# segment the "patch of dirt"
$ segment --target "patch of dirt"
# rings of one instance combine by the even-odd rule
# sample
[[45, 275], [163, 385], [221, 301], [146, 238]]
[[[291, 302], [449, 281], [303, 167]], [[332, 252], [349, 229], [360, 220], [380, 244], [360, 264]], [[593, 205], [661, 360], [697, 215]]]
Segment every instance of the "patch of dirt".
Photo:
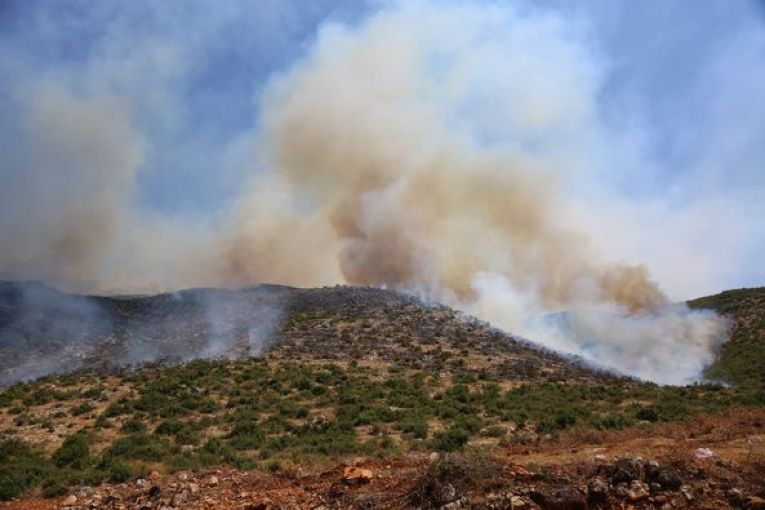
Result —
[[762, 427], [765, 410], [748, 410], [655, 428], [650, 436], [642, 434], [640, 428], [604, 433], [594, 445], [573, 434], [561, 438], [560, 442], [526, 447], [526, 451], [470, 451], [460, 455], [416, 454], [394, 459], [353, 458], [332, 466], [287, 466], [273, 472], [257, 471], [242, 472], [227, 468], [195, 472], [185, 471], [163, 476], [158, 473], [128, 483], [78, 489], [68, 496], [50, 500], [30, 499], [0, 503], [0, 510], [44, 510], [56, 508], [153, 509], [325, 509], [353, 508], [368, 509], [440, 508], [450, 510], [466, 508], [515, 508], [534, 509], [557, 508], [755, 508], [765, 496], [765, 452]]

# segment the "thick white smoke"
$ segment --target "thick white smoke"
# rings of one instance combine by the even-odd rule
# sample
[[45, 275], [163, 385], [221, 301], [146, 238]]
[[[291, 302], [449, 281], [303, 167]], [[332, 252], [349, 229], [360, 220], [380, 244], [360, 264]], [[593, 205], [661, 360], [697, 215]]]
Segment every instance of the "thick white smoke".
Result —
[[93, 289], [143, 289], [270, 282], [309, 286], [342, 282], [391, 286], [423, 292], [539, 342], [658, 382], [681, 383], [697, 378], [725, 337], [725, 323], [715, 316], [672, 305], [644, 267], [608, 261], [601, 238], [594, 244], [588, 232], [603, 223], [590, 212], [599, 208], [573, 191], [602, 175], [604, 160], [614, 165], [613, 150], [625, 147], [625, 160], [634, 163], [631, 129], [618, 130], [601, 118], [599, 105], [609, 68], [592, 44], [586, 26], [551, 11], [522, 10], [501, 4], [414, 1], [387, 4], [359, 25], [325, 24], [309, 52], [288, 71], [271, 79], [262, 96], [257, 128], [234, 142], [229, 163], [252, 175], [231, 209], [202, 224], [148, 214], [135, 205], [136, 178], [146, 152], [146, 137], [132, 124], [133, 112], [109, 86], [81, 96], [67, 86], [45, 86], [25, 101], [25, 140], [36, 140], [35, 146], [10, 163], [19, 166], [13, 201], [0, 205], [0, 234], [6, 247], [0, 254], [0, 272], [77, 283]]
[[[570, 224], [575, 208], [566, 196], [566, 182], [583, 174], [595, 160], [602, 128], [595, 113], [602, 71], [581, 35], [556, 17], [520, 14], [509, 8], [460, 6], [444, 9], [425, 3], [407, 3], [382, 12], [358, 29], [327, 28], [309, 58], [274, 83], [265, 98], [263, 144], [269, 151], [276, 174], [308, 210], [311, 221], [333, 225], [341, 272], [348, 282], [418, 289], [554, 348], [586, 357], [641, 377], [672, 383], [692, 381], [710, 361], [725, 335], [725, 324], [713, 315], [671, 305], [644, 268], [604, 263], [587, 238], [587, 226]], [[546, 313], [568, 311], [565, 321], [540, 320]], [[244, 200], [261, 201], [259, 193]]]

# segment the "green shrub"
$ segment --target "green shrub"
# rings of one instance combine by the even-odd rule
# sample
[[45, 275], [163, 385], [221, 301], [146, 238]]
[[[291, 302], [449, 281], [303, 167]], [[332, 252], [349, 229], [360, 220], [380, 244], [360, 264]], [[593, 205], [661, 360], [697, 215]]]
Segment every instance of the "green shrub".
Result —
[[89, 398], [91, 399], [101, 397], [103, 394], [103, 389], [99, 387], [91, 387], [81, 393], [81, 397], [85, 398]]
[[213, 413], [219, 410], [219, 406], [212, 400], [206, 399], [199, 404], [198, 409], [201, 413], [208, 414]]
[[463, 447], [468, 442], [470, 435], [466, 430], [454, 427], [451, 427], [445, 431], [437, 432], [434, 436], [432, 446], [435, 450], [445, 451], [448, 452], [457, 450]]
[[252, 462], [242, 457], [238, 456], [234, 449], [224, 441], [218, 438], [214, 438], [209, 440], [200, 448], [196, 451], [183, 453], [174, 457], [171, 462], [171, 466], [174, 470], [187, 469], [199, 469], [224, 464], [228, 464], [240, 469], [250, 469], [254, 466]]
[[112, 426], [110, 419], [105, 416], [106, 415], [102, 413], [102, 414], [98, 416], [98, 417], [94, 423], [94, 427], [97, 428], [111, 428]]
[[156, 462], [163, 461], [173, 450], [170, 444], [160, 438], [144, 433], [135, 433], [115, 441], [103, 452], [101, 465], [111, 465], [114, 459], [124, 459], [150, 461]]
[[181, 431], [185, 427], [185, 423], [179, 420], [175, 419], [171, 419], [162, 422], [157, 426], [155, 430], [155, 434], [164, 435], [174, 435]]
[[120, 429], [121, 432], [129, 434], [134, 433], [146, 433], [148, 429], [144, 422], [140, 420], [133, 418], [123, 423]]
[[641, 420], [652, 422], [655, 422], [659, 420], [659, 414], [655, 409], [651, 408], [641, 407], [635, 414], [636, 419]]
[[567, 429], [575, 424], [577, 420], [575, 415], [564, 412], [560, 412], [551, 419], [541, 419], [536, 425], [536, 430], [540, 433], [544, 434], [551, 433]]
[[48, 461], [44, 458], [26, 442], [15, 439], [9, 439], [0, 443], [0, 500], [7, 500], [18, 496], [28, 491], [51, 475], [53, 468]]
[[231, 446], [238, 450], [243, 450], [257, 448], [262, 444], [265, 437], [257, 422], [242, 420], [238, 420], [235, 424], [228, 436]]
[[87, 402], [85, 402], [73, 408], [71, 412], [73, 416], [77, 416], [88, 413], [94, 410], [94, 406]]
[[600, 430], [609, 429], [622, 429], [628, 426], [629, 422], [622, 416], [614, 415], [608, 415], [606, 416], [592, 421], [592, 425], [596, 428]]
[[428, 427], [427, 423], [424, 419], [412, 418], [408, 418], [400, 423], [400, 428], [403, 433], [410, 434], [415, 438], [419, 439], [423, 439], [427, 438], [428, 432]]
[[115, 417], [121, 415], [130, 413], [132, 411], [133, 407], [131, 403], [127, 398], [123, 397], [115, 403], [109, 405], [105, 410], [102, 415], [108, 418]]
[[486, 428], [481, 431], [480, 434], [485, 437], [502, 438], [508, 433], [506, 427], [499, 425], [495, 425]]
[[200, 439], [199, 434], [194, 424], [187, 422], [182, 422], [176, 419], [170, 419], [159, 424], [155, 430], [155, 434], [162, 435], [168, 435], [173, 436], [178, 444], [185, 445], [189, 445], [197, 444]]
[[82, 432], [78, 432], [66, 438], [57, 451], [53, 453], [52, 460], [57, 467], [67, 467], [79, 470], [86, 469], [90, 462], [90, 441], [86, 434]]
[[117, 483], [122, 483], [127, 481], [133, 477], [133, 471], [131, 467], [127, 464], [118, 460], [114, 460], [110, 465], [108, 471], [108, 478], [110, 482]]
[[67, 482], [67, 480], [56, 477], [46, 480], [42, 489], [42, 496], [45, 498], [52, 498], [62, 496], [66, 494], [69, 490], [69, 485]]

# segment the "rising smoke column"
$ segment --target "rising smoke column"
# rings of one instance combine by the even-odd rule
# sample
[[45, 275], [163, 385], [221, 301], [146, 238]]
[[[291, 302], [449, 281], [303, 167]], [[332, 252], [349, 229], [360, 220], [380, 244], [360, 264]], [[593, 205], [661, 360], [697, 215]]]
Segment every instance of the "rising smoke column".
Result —
[[[606, 263], [590, 246], [584, 225], [571, 225], [575, 212], [565, 193], [565, 183], [585, 170], [595, 151], [599, 129], [596, 106], [602, 71], [582, 36], [555, 17], [520, 13], [505, 7], [437, 7], [429, 3], [402, 3], [381, 12], [357, 29], [327, 26], [308, 58], [274, 82], [264, 97], [263, 144], [271, 153], [275, 176], [308, 208], [310, 221], [331, 225], [337, 240], [339, 266], [345, 280], [354, 284], [384, 285], [424, 292], [556, 348], [603, 362], [632, 374], [664, 382], [685, 382], [697, 376], [724, 337], [725, 325], [713, 316], [670, 304], [645, 267]], [[547, 313], [568, 310], [566, 321], [545, 319]]]
[[47, 77], [22, 98], [20, 142], [6, 144], [16, 153], [4, 157], [6, 188], [15, 190], [0, 205], [0, 273], [70, 283], [78, 290], [165, 290], [191, 286], [236, 285], [270, 282], [309, 286], [339, 283], [384, 285], [427, 294], [546, 345], [662, 382], [683, 382], [696, 377], [713, 356], [726, 326], [714, 316], [671, 305], [645, 267], [608, 261], [588, 239], [587, 204], [572, 198], [571, 185], [590, 178], [604, 147], [618, 138], [601, 122], [598, 104], [607, 70], [583, 26], [558, 14], [485, 3], [414, 2], [387, 3], [359, 25], [326, 24], [304, 57], [283, 74], [273, 77], [260, 97], [261, 112], [256, 127], [231, 144], [242, 146], [235, 164], [252, 176], [231, 208], [204, 222], [165, 217], [137, 205], [138, 177], [152, 139], [137, 122], [137, 112], [163, 106], [183, 72], [181, 44], [164, 48], [143, 40], [153, 67], [145, 83], [161, 90], [146, 95], [160, 99], [138, 108], [114, 86], [124, 76], [120, 58], [82, 74], [87, 84]]

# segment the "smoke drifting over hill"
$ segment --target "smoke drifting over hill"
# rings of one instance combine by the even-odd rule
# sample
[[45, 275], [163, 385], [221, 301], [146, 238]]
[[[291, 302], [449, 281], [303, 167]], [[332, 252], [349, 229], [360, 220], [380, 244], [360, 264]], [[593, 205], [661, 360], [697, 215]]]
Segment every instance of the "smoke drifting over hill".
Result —
[[[291, 68], [271, 78], [260, 95], [260, 114], [256, 127], [237, 136], [225, 162], [246, 176], [231, 207], [203, 221], [169, 217], [136, 204], [140, 170], [150, 151], [151, 132], [141, 129], [139, 119], [147, 114], [118, 91], [122, 73], [106, 58], [76, 88], [50, 79], [20, 96], [22, 123], [8, 138], [15, 146], [5, 165], [15, 170], [6, 176], [0, 215], [0, 273], [70, 283], [77, 290], [155, 290], [207, 285], [236, 285], [271, 282], [310, 287], [341, 282], [394, 287], [424, 294], [458, 307], [547, 346], [580, 355], [637, 376], [673, 383], [692, 381], [711, 360], [725, 336], [726, 324], [714, 315], [672, 304], [644, 266], [610, 261], [602, 241], [592, 242], [590, 230], [602, 232], [579, 185], [600, 178], [595, 169], [615, 150], [633, 148], [628, 132], [612, 133], [598, 111], [607, 68], [584, 28], [551, 11], [525, 11], [495, 4], [406, 2], [387, 4], [358, 24], [326, 24], [306, 53]], [[149, 53], [161, 73], [177, 74], [173, 50], [156, 44]], [[154, 93], [158, 105], [172, 99]], [[565, 321], [552, 314], [566, 310]]]

